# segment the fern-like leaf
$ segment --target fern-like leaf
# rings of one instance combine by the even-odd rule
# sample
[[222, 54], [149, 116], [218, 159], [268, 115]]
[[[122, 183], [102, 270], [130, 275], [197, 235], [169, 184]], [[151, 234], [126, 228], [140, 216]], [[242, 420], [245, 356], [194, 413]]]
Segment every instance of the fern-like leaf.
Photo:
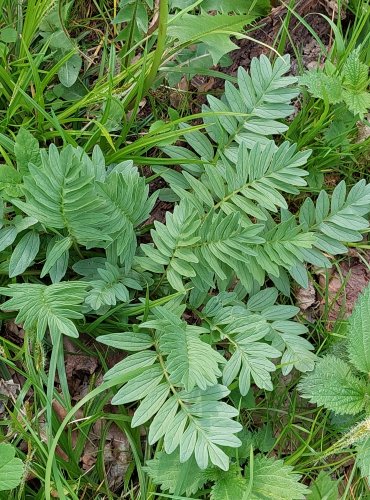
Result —
[[2, 310], [19, 311], [15, 320], [18, 323], [22, 323], [25, 329], [36, 330], [39, 339], [43, 338], [48, 327], [53, 340], [57, 339], [60, 334], [64, 334], [72, 337], [78, 337], [78, 331], [72, 320], [85, 318], [80, 312], [86, 293], [86, 284], [79, 282], [64, 282], [50, 285], [32, 284], [25, 283], [21, 284], [12, 284], [7, 287], [0, 287], [0, 294], [11, 297], [11, 298], [2, 304]]
[[132, 168], [119, 169], [119, 164], [105, 181], [98, 186], [98, 192], [109, 208], [110, 216], [110, 229], [114, 243], [116, 252], [120, 259], [121, 263], [125, 263], [127, 269], [129, 268], [134, 256], [136, 249], [136, 239], [135, 228], [148, 218], [155, 202], [156, 195], [152, 196], [148, 199], [149, 187], [146, 183], [144, 178], [140, 176], [137, 170]]
[[42, 168], [29, 164], [30, 175], [24, 177], [24, 189], [26, 201], [13, 200], [14, 204], [27, 214], [33, 217], [50, 229], [65, 229], [68, 235], [75, 241], [86, 246], [102, 244], [110, 240], [109, 234], [101, 230], [101, 227], [109, 227], [109, 221], [104, 203], [96, 194], [94, 187], [94, 178], [88, 167], [71, 146], [67, 146], [60, 154], [55, 146], [51, 145], [49, 149], [49, 154], [42, 154]]
[[[238, 447], [242, 442], [234, 435], [241, 430], [241, 425], [233, 420], [239, 411], [222, 401], [229, 393], [227, 388], [217, 384], [217, 377], [221, 374], [217, 364], [224, 362], [223, 357], [198, 337], [204, 332], [203, 328], [188, 326], [163, 307], [155, 310], [156, 317], [142, 324], [142, 328], [154, 331], [152, 344], [147, 345], [149, 334], [138, 347], [139, 351], [127, 357], [108, 372], [105, 377], [111, 380], [117, 377], [118, 382], [123, 374], [130, 379], [121, 387], [113, 399], [112, 404], [123, 404], [136, 401], [141, 401], [133, 416], [132, 426], [137, 427], [153, 419], [149, 427], [149, 443], [153, 444], [163, 437], [164, 450], [169, 454], [180, 448], [180, 462], [186, 462], [193, 454], [199, 467], [204, 470], [210, 462], [226, 471], [230, 460], [221, 447]], [[98, 338], [104, 343], [116, 347], [121, 346], [116, 335]], [[127, 343], [123, 334], [121, 348], [127, 349]], [[204, 390], [196, 387], [188, 391], [198, 383]], [[156, 350], [146, 350], [153, 344]]]

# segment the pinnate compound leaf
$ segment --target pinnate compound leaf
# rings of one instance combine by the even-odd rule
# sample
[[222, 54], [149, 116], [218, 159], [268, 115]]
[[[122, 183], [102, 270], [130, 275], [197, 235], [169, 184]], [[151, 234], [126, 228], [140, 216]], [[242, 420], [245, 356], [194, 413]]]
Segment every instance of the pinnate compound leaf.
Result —
[[370, 286], [368, 286], [357, 300], [353, 311], [350, 317], [347, 335], [348, 341], [348, 351], [351, 363], [356, 367], [356, 369], [366, 374], [370, 374]]
[[11, 298], [2, 304], [2, 310], [13, 311], [19, 311], [15, 320], [18, 323], [22, 323], [25, 329], [36, 330], [39, 339], [43, 338], [48, 327], [53, 340], [62, 334], [73, 337], [78, 337], [78, 331], [72, 319], [83, 319], [84, 317], [80, 312], [85, 296], [86, 283], [78, 282], [63, 282], [50, 285], [34, 284], [25, 283], [21, 284], [11, 284], [7, 287], [0, 287], [0, 294], [7, 296]]
[[134, 229], [148, 218], [155, 202], [156, 195], [148, 197], [149, 187], [144, 178], [140, 176], [138, 170], [133, 168], [120, 170], [118, 165], [112, 173], [108, 176], [106, 180], [98, 185], [99, 193], [109, 207], [110, 213], [110, 225], [117, 253], [122, 263], [125, 262], [126, 266], [130, 266], [136, 250], [136, 235]]
[[15, 488], [20, 484], [24, 471], [24, 465], [20, 459], [15, 457], [15, 451], [14, 447], [9, 444], [4, 443], [0, 443], [0, 491], [4, 491], [11, 490]]
[[318, 361], [314, 370], [303, 378], [299, 385], [302, 396], [310, 400], [310, 402], [318, 405], [322, 405], [331, 410], [339, 414], [358, 414], [364, 407], [367, 387], [365, 382], [352, 374], [351, 366], [344, 361], [332, 355], [327, 355]]
[[162, 308], [156, 312], [162, 317], [158, 322], [153, 321], [141, 324], [144, 329], [150, 327], [156, 329], [159, 335], [159, 345], [162, 353], [167, 355], [167, 360], [166, 367], [169, 373], [171, 382], [177, 386], [184, 387], [186, 391], [190, 391], [196, 386], [204, 390], [208, 387], [217, 384], [217, 378], [222, 374], [218, 367], [218, 363], [224, 363], [224, 358], [214, 349], [208, 344], [204, 342], [200, 339], [200, 335], [208, 331], [196, 326], [190, 325], [178, 318], [173, 314]]
[[108, 208], [102, 199], [97, 194], [94, 182], [95, 173], [90, 164], [79, 150], [68, 146], [59, 153], [55, 145], [51, 145], [48, 152], [42, 155], [43, 164], [41, 168], [29, 163], [30, 175], [24, 176], [24, 187], [26, 202], [18, 200], [12, 202], [28, 215], [36, 219], [48, 228], [55, 229], [64, 229], [72, 239], [82, 245], [89, 246], [105, 245], [111, 238], [103, 228], [109, 228]]

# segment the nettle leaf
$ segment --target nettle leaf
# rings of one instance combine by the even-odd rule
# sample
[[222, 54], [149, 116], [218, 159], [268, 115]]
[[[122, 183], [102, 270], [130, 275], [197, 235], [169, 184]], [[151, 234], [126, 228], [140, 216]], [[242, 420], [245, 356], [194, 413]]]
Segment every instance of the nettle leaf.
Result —
[[344, 361], [331, 355], [327, 355], [318, 361], [314, 370], [303, 378], [299, 385], [303, 397], [309, 399], [311, 403], [322, 405], [331, 410], [339, 414], [357, 414], [363, 410], [368, 392], [366, 383], [352, 373], [351, 366]]
[[370, 479], [370, 437], [366, 438], [361, 443], [356, 446], [356, 463], [360, 470], [362, 477], [366, 478], [369, 483]]
[[211, 489], [211, 500], [232, 500], [244, 498], [247, 493], [247, 484], [241, 473], [240, 468], [234, 463], [228, 472], [223, 472], [215, 471], [212, 475], [212, 471], [210, 475], [215, 482]]
[[168, 35], [179, 40], [180, 44], [198, 43], [203, 42], [207, 47], [212, 56], [213, 64], [217, 64], [221, 57], [231, 51], [238, 47], [230, 40], [230, 36], [232, 36], [247, 24], [251, 22], [255, 19], [256, 15], [239, 15], [229, 16], [226, 14], [219, 14], [212, 16], [205, 13], [195, 15], [189, 14], [184, 14], [170, 22], [168, 28]]
[[318, 69], [305, 72], [303, 76], [299, 77], [299, 83], [307, 87], [308, 91], [315, 97], [325, 100], [333, 104], [341, 102], [343, 98], [342, 93], [342, 86], [341, 79], [337, 76], [333, 75], [329, 76], [325, 74], [323, 70]]
[[253, 1], [247, 0], [227, 0], [226, 2], [223, 0], [204, 0], [201, 4], [201, 8], [209, 12], [215, 10], [228, 13], [233, 12], [245, 14], [248, 14], [252, 12], [260, 15], [267, 12], [271, 4], [267, 1], [259, 1], [256, 6]]
[[11, 298], [2, 304], [2, 310], [11, 311], [19, 311], [15, 320], [16, 323], [22, 323], [24, 328], [37, 331], [37, 336], [41, 340], [44, 336], [48, 327], [53, 340], [61, 334], [73, 337], [78, 337], [78, 331], [72, 319], [83, 319], [84, 317], [80, 312], [86, 293], [86, 283], [78, 282], [64, 282], [47, 286], [40, 284], [31, 284], [27, 283], [19, 284], [11, 284], [7, 287], [0, 287], [0, 294], [7, 296]]
[[370, 344], [369, 340], [370, 332], [370, 286], [368, 286], [359, 297], [356, 302], [355, 306], [349, 320], [349, 325], [347, 333], [348, 345], [348, 351], [351, 363], [355, 366], [356, 369], [366, 374], [370, 374]]
[[148, 460], [144, 469], [152, 480], [154, 484], [159, 485], [162, 491], [169, 491], [170, 494], [177, 495], [181, 495], [185, 494], [188, 496], [195, 494], [208, 480], [208, 475], [198, 467], [194, 457], [191, 457], [186, 463], [181, 463], [178, 450], [169, 455], [162, 451], [156, 454], [154, 459]]
[[311, 493], [307, 496], [307, 500], [338, 500], [339, 493], [338, 488], [339, 480], [333, 480], [330, 475], [329, 472], [321, 471], [316, 479], [310, 486]]
[[21, 127], [16, 137], [14, 149], [17, 165], [17, 170], [22, 174], [26, 174], [30, 171], [28, 170], [29, 162], [37, 166], [41, 166], [41, 160], [39, 144], [38, 142], [28, 130], [22, 127]]
[[0, 491], [4, 491], [11, 490], [15, 488], [21, 483], [22, 477], [24, 473], [24, 467], [23, 463], [20, 459], [15, 457], [15, 448], [9, 444], [4, 443], [0, 443]]
[[250, 491], [250, 495], [248, 498], [255, 500], [259, 499], [262, 500], [266, 498], [273, 498], [277, 500], [303, 500], [309, 492], [308, 488], [299, 482], [301, 476], [293, 471], [293, 467], [285, 465], [283, 460], [276, 460], [272, 458], [268, 458], [262, 455], [258, 455], [254, 458], [253, 465], [248, 466], [246, 470], [246, 477]]

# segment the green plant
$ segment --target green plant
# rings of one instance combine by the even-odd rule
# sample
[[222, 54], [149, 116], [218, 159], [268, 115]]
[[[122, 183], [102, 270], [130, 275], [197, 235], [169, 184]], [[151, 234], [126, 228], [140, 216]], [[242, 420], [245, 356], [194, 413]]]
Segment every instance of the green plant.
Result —
[[300, 84], [306, 86], [311, 94], [315, 97], [325, 100], [331, 104], [337, 104], [343, 102], [348, 109], [354, 114], [362, 118], [367, 112], [370, 107], [370, 94], [368, 91], [369, 80], [368, 73], [369, 69], [367, 64], [361, 62], [360, 57], [361, 48], [359, 45], [348, 57], [345, 61], [342, 68], [338, 71], [334, 65], [328, 61], [325, 67], [325, 71], [320, 69], [309, 71], [299, 78]]
[[[16, 171], [6, 167], [0, 186], [2, 193], [1, 264], [2, 274], [14, 281], [0, 289], [1, 294], [10, 298], [2, 305], [5, 317], [15, 316], [25, 327], [27, 348], [40, 353], [47, 342], [52, 352], [47, 374], [43, 363], [27, 358], [28, 368], [38, 388], [46, 386], [48, 394], [40, 396], [49, 424], [44, 458], [45, 498], [50, 498], [51, 478], [57, 491], [73, 491], [53, 454], [58, 443], [70, 452], [65, 426], [73, 415], [83, 404], [115, 387], [112, 403], [133, 410], [133, 416], [124, 415], [131, 426], [125, 427], [135, 451], [137, 468], [141, 472], [143, 458], [134, 433], [136, 427], [148, 427], [148, 446], [155, 447], [164, 464], [170, 454], [174, 477], [188, 477], [191, 469], [199, 484], [211, 482], [213, 499], [221, 498], [225, 491], [279, 498], [303, 498], [307, 488], [296, 483], [300, 477], [285, 464], [262, 455], [254, 457], [255, 441], [245, 442], [242, 431], [243, 416], [239, 411], [242, 399], [257, 390], [272, 391], [274, 372], [288, 375], [294, 368], [304, 373], [314, 368], [313, 346], [305, 336], [307, 328], [295, 318], [299, 308], [278, 303], [278, 290], [289, 296], [290, 276], [304, 287], [308, 283], [307, 264], [330, 267], [329, 256], [346, 252], [345, 243], [360, 241], [368, 223], [370, 187], [362, 180], [347, 192], [344, 182], [339, 183], [331, 197], [322, 190], [315, 203], [308, 197], [295, 215], [288, 210], [286, 195], [297, 195], [303, 186], [309, 151], [298, 152], [288, 141], [278, 145], [270, 138], [288, 129], [280, 120], [292, 112], [291, 100], [298, 94], [295, 78], [284, 76], [290, 67], [288, 58], [278, 58], [273, 66], [265, 56], [253, 60], [250, 73], [239, 69], [237, 87], [227, 83], [223, 98], [208, 97], [208, 105], [203, 107], [203, 124], [194, 129], [178, 121], [171, 124], [174, 138], [182, 136], [189, 148], [173, 145], [168, 136], [161, 146], [165, 155], [152, 170], [168, 182], [168, 187], [149, 196], [149, 184], [130, 159], [119, 163], [106, 160], [98, 146], [90, 156], [80, 147], [41, 149], [31, 135], [22, 129], [15, 140]], [[89, 334], [101, 344], [131, 353], [106, 373], [104, 382], [72, 409], [63, 362], [63, 335], [77, 338], [79, 333]], [[147, 465], [154, 483], [179, 494], [198, 487], [162, 477], [165, 466], [155, 460]], [[158, 196], [175, 202], [173, 212], [167, 212], [165, 223], [145, 224]], [[70, 410], [62, 425], [53, 419], [53, 395]], [[127, 147], [125, 155], [153, 139], [150, 135]], [[166, 159], [183, 166], [180, 172], [166, 167]], [[282, 485], [272, 486], [270, 477], [280, 473]], [[63, 385], [61, 394], [54, 391], [55, 374]], [[148, 485], [140, 478], [141, 493], [145, 499]]]
[[24, 467], [22, 461], [18, 458], [15, 457], [15, 448], [9, 444], [0, 443], [0, 491], [6, 491], [11, 490], [15, 488], [21, 483], [22, 477], [24, 473]]
[[369, 400], [370, 396], [368, 378], [370, 370], [370, 345], [369, 341], [370, 329], [370, 317], [369, 313], [370, 301], [370, 288], [369, 285], [360, 296], [349, 319], [346, 338], [342, 347], [335, 350], [339, 353], [330, 353], [318, 360], [314, 370], [303, 378], [299, 385], [302, 395], [313, 403], [326, 407], [337, 415], [354, 415], [358, 423], [351, 429], [333, 446], [337, 450], [356, 444], [356, 460], [363, 476], [370, 479], [370, 428], [369, 419], [370, 411]]

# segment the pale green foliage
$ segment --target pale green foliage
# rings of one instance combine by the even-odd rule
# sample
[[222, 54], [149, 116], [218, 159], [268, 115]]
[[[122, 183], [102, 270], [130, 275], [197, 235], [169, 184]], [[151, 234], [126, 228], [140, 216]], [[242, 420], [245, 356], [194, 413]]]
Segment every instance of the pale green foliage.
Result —
[[243, 477], [239, 467], [234, 463], [227, 472], [211, 468], [203, 472], [197, 470], [195, 462], [190, 461], [182, 465], [176, 452], [167, 457], [164, 453], [160, 453], [154, 459], [147, 462], [146, 470], [154, 483], [160, 485], [162, 490], [168, 490], [170, 494], [181, 495], [185, 494], [189, 496], [198, 488], [207, 482], [213, 483], [210, 496], [211, 500], [232, 500], [244, 498], [253, 499], [259, 499], [274, 498], [284, 500], [294, 500], [304, 499], [308, 491], [307, 487], [299, 483], [300, 475], [293, 472], [293, 468], [285, 465], [282, 460], [277, 460], [260, 455], [254, 456], [253, 465], [247, 466]]
[[[265, 56], [252, 61], [250, 73], [239, 69], [237, 87], [227, 83], [222, 99], [209, 96], [204, 118], [205, 132], [188, 130], [184, 124], [183, 136], [189, 148], [169, 145], [162, 149], [167, 156], [181, 159], [182, 170], [153, 167], [168, 183], [168, 189], [149, 197], [149, 184], [130, 160], [107, 166], [101, 149], [95, 148], [90, 158], [81, 148], [51, 146], [48, 151], [40, 150], [30, 135], [19, 133], [16, 176], [8, 188], [4, 186], [0, 235], [3, 264], [11, 276], [21, 276], [32, 264], [31, 281], [50, 276], [51, 286], [28, 281], [1, 288], [0, 293], [11, 298], [2, 305], [5, 310], [19, 311], [15, 320], [42, 339], [49, 330], [54, 344], [62, 334], [77, 337], [81, 322], [90, 333], [101, 323], [99, 342], [128, 354], [105, 374], [105, 380], [118, 386], [112, 404], [130, 406], [132, 427], [148, 426], [148, 445], [160, 444], [159, 461], [147, 465], [155, 483], [179, 495], [196, 491], [204, 482], [211, 482], [213, 499], [239, 496], [240, 491], [252, 498], [303, 498], [306, 488], [298, 483], [299, 477], [281, 462], [257, 456], [243, 477], [234, 461], [227, 476], [223, 475], [238, 452], [232, 449], [243, 447], [244, 459], [250, 444], [258, 446], [256, 436], [240, 436], [239, 410], [230, 391], [241, 397], [258, 390], [273, 390], [272, 374], [277, 371], [286, 376], [294, 368], [304, 373], [314, 369], [315, 356], [304, 325], [293, 319], [299, 311], [296, 307], [276, 304], [279, 291], [289, 296], [290, 276], [304, 287], [308, 282], [307, 264], [330, 268], [331, 256], [346, 251], [344, 243], [359, 241], [369, 224], [366, 218], [370, 205], [370, 186], [360, 180], [349, 192], [341, 182], [330, 197], [323, 191], [314, 202], [308, 197], [297, 214], [290, 213], [285, 194], [298, 195], [308, 174], [304, 167], [310, 154], [285, 141], [277, 146], [271, 137], [288, 129], [281, 121], [292, 113], [291, 100], [297, 96], [296, 78], [284, 76], [290, 67], [288, 57], [278, 58], [273, 66]], [[341, 359], [330, 366], [339, 374], [341, 383], [332, 384], [325, 359], [308, 378], [306, 396], [319, 403], [329, 394], [333, 408], [353, 412], [362, 410], [366, 385]], [[150, 228], [143, 225], [150, 216], [157, 194], [171, 197], [175, 209], [167, 212], [165, 222], [155, 221]], [[360, 370], [368, 365], [366, 348], [355, 364]], [[21, 144], [29, 144], [29, 156], [21, 154]], [[137, 235], [144, 235], [145, 240], [137, 247]], [[170, 474], [163, 477], [162, 461]], [[266, 279], [272, 280], [274, 287], [266, 288]], [[266, 443], [259, 446], [260, 451], [269, 451]], [[366, 324], [357, 317], [355, 326]], [[347, 388], [352, 400], [345, 401]], [[364, 338], [357, 332], [356, 343]], [[170, 467], [168, 459], [177, 457]], [[280, 475], [281, 485], [273, 479]]]
[[[149, 443], [153, 444], [163, 437], [165, 453], [171, 453], [180, 447], [180, 461], [185, 462], [194, 454], [196, 461], [200, 468], [206, 468], [209, 461], [226, 470], [228, 466], [228, 457], [220, 446], [238, 447], [241, 441], [234, 436], [242, 427], [231, 418], [237, 415], [238, 411], [221, 401], [229, 392], [226, 387], [217, 384], [217, 379], [221, 374], [218, 365], [224, 363], [224, 358], [209, 345], [199, 338], [205, 329], [187, 324], [163, 307], [155, 309], [155, 318], [141, 324], [141, 329], [152, 331], [152, 342], [150, 342], [150, 335], [146, 334], [141, 345], [134, 342], [136, 354], [127, 357], [106, 374], [106, 379], [132, 373], [132, 378], [120, 389], [112, 400], [113, 404], [124, 404], [134, 401], [141, 401], [133, 417], [132, 426], [139, 426], [154, 417], [149, 429]], [[103, 343], [128, 350], [123, 333], [121, 346], [118, 337], [105, 336], [98, 338]], [[144, 351], [154, 345], [156, 351]]]
[[89, 280], [88, 285], [90, 288], [85, 300], [86, 304], [90, 306], [92, 310], [100, 310], [102, 306], [109, 306], [116, 305], [117, 302], [129, 302], [130, 296], [128, 287], [138, 290], [142, 290], [140, 283], [133, 272], [132, 272], [127, 275], [117, 266], [113, 265], [106, 261], [104, 268], [97, 268], [97, 273], [100, 279], [95, 279]]
[[327, 101], [332, 104], [343, 102], [352, 113], [361, 117], [367, 112], [370, 107], [370, 94], [368, 90], [369, 79], [368, 74], [368, 65], [362, 62], [360, 58], [360, 47], [357, 47], [347, 58], [341, 70], [333, 74], [326, 74], [322, 69], [307, 71], [299, 80], [300, 84], [306, 86], [308, 90], [313, 96]]
[[20, 484], [24, 471], [24, 467], [22, 462], [19, 458], [15, 458], [15, 448], [9, 444], [0, 443], [0, 491], [11, 490], [15, 488]]
[[[28, 217], [16, 217], [10, 221], [6, 221], [7, 226], [2, 229], [0, 235], [0, 248], [4, 249], [10, 246], [24, 230], [39, 223], [52, 234], [60, 233], [49, 241], [46, 260], [40, 277], [49, 274], [54, 283], [62, 279], [67, 269], [70, 247], [79, 244], [88, 248], [97, 247], [105, 248], [111, 262], [115, 263], [117, 259], [124, 264], [126, 272], [130, 270], [137, 246], [135, 229], [148, 218], [154, 204], [156, 195], [149, 197], [149, 187], [129, 160], [108, 170], [105, 165], [105, 160], [99, 148], [95, 148], [91, 159], [79, 148], [65, 147], [60, 154], [54, 145], [50, 146], [48, 153], [44, 150], [38, 151], [27, 133], [19, 132], [16, 145], [20, 147], [18, 167], [24, 173], [21, 191], [25, 196], [25, 201], [18, 198], [12, 200], [13, 204], [22, 210]], [[16, 276], [23, 273], [36, 259], [39, 249], [39, 237], [38, 232], [43, 228], [39, 225], [23, 235], [15, 247], [9, 265], [9, 276]], [[26, 147], [29, 142], [28, 154], [21, 152], [21, 148]], [[113, 305], [112, 299], [101, 303]], [[35, 162], [39, 156], [41, 161]]]
[[29, 168], [30, 175], [24, 177], [24, 189], [26, 202], [14, 200], [15, 204], [28, 215], [33, 217], [50, 229], [64, 229], [72, 239], [80, 244], [87, 246], [101, 242], [104, 246], [110, 239], [109, 235], [101, 231], [101, 227], [108, 224], [108, 211], [102, 200], [97, 197], [92, 187], [96, 173], [88, 162], [81, 161], [77, 151], [68, 146], [59, 153], [55, 145], [50, 145], [49, 154], [42, 154], [42, 169], [30, 163]]
[[[264, 55], [252, 61], [250, 74], [241, 68], [238, 73], [238, 89], [228, 82], [225, 87], [225, 95], [220, 99], [210, 96], [203, 110], [224, 113], [204, 119], [208, 136], [198, 131], [184, 136], [193, 152], [177, 146], [164, 147], [164, 152], [175, 158], [200, 158], [203, 165], [185, 164], [181, 173], [159, 167], [155, 169], [168, 183], [175, 199], [180, 200], [173, 214], [167, 216], [166, 225], [157, 224], [151, 235], [155, 246], [145, 245], [141, 248], [148, 258], [139, 262], [152, 272], [165, 272], [170, 285], [177, 290], [184, 290], [186, 280], [204, 291], [216, 285], [222, 289], [236, 276], [248, 292], [257, 285], [262, 286], [267, 274], [283, 293], [289, 294], [288, 273], [302, 286], [308, 286], [308, 277], [305, 262], [328, 268], [331, 263], [323, 253], [333, 255], [347, 251], [342, 242], [361, 241], [361, 232], [369, 225], [366, 217], [370, 205], [370, 186], [363, 181], [358, 182], [348, 194], [344, 182], [338, 185], [331, 198], [324, 191], [319, 195], [316, 205], [309, 197], [302, 206], [298, 219], [288, 212], [284, 193], [296, 194], [306, 184], [304, 178], [308, 173], [303, 167], [309, 156], [309, 151], [297, 152], [295, 146], [286, 142], [277, 147], [269, 136], [287, 130], [279, 120], [292, 112], [291, 99], [298, 94], [291, 85], [296, 79], [284, 76], [289, 67], [288, 58], [278, 58], [273, 67]], [[277, 223], [276, 213], [280, 210], [281, 223]]]
[[13, 311], [19, 311], [15, 321], [19, 323], [23, 324], [24, 329], [35, 330], [40, 341], [44, 336], [48, 327], [53, 340], [58, 339], [61, 333], [73, 337], [78, 337], [78, 331], [72, 319], [83, 319], [81, 312], [81, 305], [85, 298], [85, 294], [86, 284], [79, 282], [64, 282], [47, 286], [40, 284], [12, 284], [7, 287], [0, 287], [0, 293], [11, 298], [2, 304], [2, 309]]
[[[228, 386], [237, 376], [239, 380], [239, 388], [242, 395], [247, 395], [252, 380], [259, 388], [273, 390], [270, 373], [277, 368], [268, 358], [282, 357], [283, 373], [288, 374], [294, 366], [303, 371], [311, 371], [314, 365], [315, 356], [311, 353], [312, 345], [305, 339], [300, 336], [307, 331], [304, 326], [288, 320], [297, 314], [298, 309], [291, 306], [284, 306], [274, 305], [278, 294], [276, 289], [267, 289], [257, 294], [245, 304], [237, 300], [234, 294], [223, 293], [211, 299], [203, 310], [201, 316], [215, 339], [228, 340], [232, 356], [227, 362], [223, 371], [223, 383]], [[271, 340], [272, 346], [265, 342]]]

